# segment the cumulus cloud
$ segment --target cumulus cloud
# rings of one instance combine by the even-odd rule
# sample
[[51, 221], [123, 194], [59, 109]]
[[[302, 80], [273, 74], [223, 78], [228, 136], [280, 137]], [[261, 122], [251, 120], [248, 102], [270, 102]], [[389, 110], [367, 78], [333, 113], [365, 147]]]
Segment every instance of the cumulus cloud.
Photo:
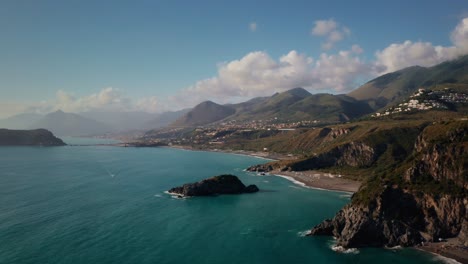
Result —
[[136, 105], [136, 109], [141, 111], [153, 113], [157, 112], [161, 112], [161, 110], [163, 110], [158, 98], [154, 96], [152, 96], [150, 97], [141, 99], [137, 101]]
[[459, 51], [459, 53], [468, 53], [468, 18], [464, 18], [455, 28], [452, 32], [451, 35], [451, 39], [455, 46]]
[[252, 32], [256, 32], [257, 28], [257, 23], [255, 22], [251, 22], [249, 25], [249, 30]]
[[97, 93], [82, 97], [77, 97], [65, 91], [61, 90], [57, 91], [55, 101], [51, 102], [54, 110], [60, 109], [67, 112], [82, 112], [94, 110], [113, 111], [124, 111], [132, 108], [131, 101], [130, 99], [122, 95], [120, 91], [111, 87], [103, 89]]
[[355, 46], [353, 50], [340, 52], [331, 55], [324, 53], [316, 60], [312, 58], [293, 50], [276, 60], [265, 52], [259, 51], [249, 53], [240, 59], [224, 63], [219, 66], [217, 76], [200, 81], [179, 93], [173, 100], [183, 104], [198, 102], [209, 99], [219, 102], [226, 102], [226, 99], [241, 98], [248, 98], [256, 96], [263, 96], [287, 90], [296, 87], [302, 87], [310, 90], [344, 92], [356, 87], [356, 78], [361, 77], [367, 77], [372, 71], [372, 65], [361, 60], [357, 54], [363, 51], [359, 46]]
[[415, 65], [424, 66], [432, 66], [447, 60], [454, 59], [461, 55], [468, 53], [468, 18], [465, 18], [458, 24], [452, 32], [450, 37], [453, 44], [452, 46], [444, 46], [434, 45], [429, 42], [413, 42], [409, 40], [402, 43], [396, 43], [392, 44], [380, 51], [375, 52], [377, 67], [381, 69], [380, 73], [386, 73], [398, 70], [407, 67]]
[[16, 103], [17, 107], [22, 107], [22, 111], [16, 111], [19, 112], [24, 112], [47, 113], [58, 110], [62, 110], [66, 112], [80, 113], [78, 112], [96, 111], [125, 112], [132, 111], [143, 111], [153, 113], [165, 110], [156, 97], [149, 97], [137, 100], [133, 100], [125, 95], [118, 89], [107, 87], [96, 93], [89, 95], [78, 97], [70, 93], [63, 90], [57, 90], [54, 100], [39, 102], [41, 103]]
[[351, 32], [349, 28], [342, 26], [333, 19], [327, 20], [319, 20], [315, 21], [314, 26], [311, 31], [311, 34], [316, 36], [325, 37], [326, 41], [322, 43], [322, 47], [324, 50], [328, 50], [332, 49], [335, 44], [351, 34]]

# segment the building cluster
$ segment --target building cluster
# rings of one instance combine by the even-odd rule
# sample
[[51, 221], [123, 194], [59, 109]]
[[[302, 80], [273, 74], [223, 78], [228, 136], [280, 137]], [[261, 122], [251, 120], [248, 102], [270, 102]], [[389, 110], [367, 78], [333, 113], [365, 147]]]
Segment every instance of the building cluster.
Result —
[[233, 120], [221, 123], [219, 126], [225, 129], [250, 129], [254, 130], [277, 129], [275, 130], [284, 129], [293, 129], [303, 127], [309, 127], [315, 125], [320, 122], [317, 120], [305, 120], [293, 122], [279, 122], [277, 117], [269, 119], [261, 120], [239, 121]]
[[372, 115], [372, 117], [379, 117], [406, 112], [419, 111], [434, 109], [448, 109], [447, 104], [451, 104], [468, 103], [468, 94], [454, 92], [448, 88], [442, 89], [444, 90], [432, 91], [421, 88], [416, 92], [410, 96], [409, 100], [394, 107], [388, 109], [383, 112], [379, 112]]

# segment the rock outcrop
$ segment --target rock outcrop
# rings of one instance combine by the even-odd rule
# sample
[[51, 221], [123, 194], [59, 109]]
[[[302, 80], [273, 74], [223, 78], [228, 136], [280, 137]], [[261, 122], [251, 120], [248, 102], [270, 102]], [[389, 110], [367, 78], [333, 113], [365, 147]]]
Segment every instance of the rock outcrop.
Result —
[[253, 193], [259, 191], [258, 187], [254, 185], [245, 186], [236, 176], [232, 175], [220, 175], [200, 181], [195, 183], [185, 184], [183, 186], [172, 188], [167, 192], [183, 196], [208, 196], [222, 194], [230, 194]]
[[[415, 141], [411, 155], [407, 155], [404, 162], [395, 164], [392, 172], [384, 172], [380, 175], [375, 175], [374, 180], [370, 181], [353, 196], [352, 203], [340, 210], [333, 219], [327, 219], [312, 229], [309, 235], [325, 235], [337, 237], [337, 244], [346, 248], [354, 247], [381, 246], [414, 246], [426, 241], [437, 241], [441, 238], [458, 238], [459, 244], [468, 245], [468, 168], [467, 164], [468, 150], [468, 123], [461, 122], [443, 123], [426, 126]], [[365, 155], [364, 160], [369, 158]]]
[[66, 145], [62, 140], [56, 137], [49, 131], [45, 129], [25, 130], [18, 130], [0, 129], [0, 146], [62, 146]]
[[384, 189], [382, 193], [367, 205], [361, 205], [351, 204], [340, 210], [334, 218], [326, 220], [312, 229], [309, 235], [325, 235], [337, 237], [337, 245], [349, 248], [359, 247], [402, 246], [413, 246], [428, 241], [436, 241], [440, 238], [456, 237], [460, 235], [459, 239], [466, 239], [466, 234], [461, 229], [467, 225], [466, 215], [467, 211], [468, 199], [449, 195], [438, 196], [419, 193], [413, 193], [395, 186], [389, 186]]

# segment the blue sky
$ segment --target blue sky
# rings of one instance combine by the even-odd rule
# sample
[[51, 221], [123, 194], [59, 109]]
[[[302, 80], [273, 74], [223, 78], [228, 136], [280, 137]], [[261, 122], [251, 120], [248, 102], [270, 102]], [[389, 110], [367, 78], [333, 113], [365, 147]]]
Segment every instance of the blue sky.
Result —
[[427, 67], [468, 52], [468, 3], [464, 0], [430, 1], [318, 1], [73, 1], [0, 0], [0, 117], [26, 111], [52, 111], [59, 108], [72, 112], [102, 109], [123, 111], [138, 110], [157, 112], [188, 107], [207, 99], [222, 103], [233, 102], [256, 96], [265, 96], [302, 85], [312, 92], [346, 93], [365, 81], [384, 73], [415, 64]]

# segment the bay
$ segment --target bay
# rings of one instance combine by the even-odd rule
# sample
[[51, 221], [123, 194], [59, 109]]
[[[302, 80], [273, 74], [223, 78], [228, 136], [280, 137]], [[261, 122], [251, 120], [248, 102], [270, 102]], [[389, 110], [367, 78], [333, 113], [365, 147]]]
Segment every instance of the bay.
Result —
[[[324, 219], [331, 217], [350, 200], [346, 193], [310, 189], [295, 185], [287, 180], [276, 176], [260, 176], [243, 171], [245, 167], [266, 161], [259, 158], [220, 153], [186, 151], [166, 148], [126, 148], [102, 146], [62, 147], [0, 147], [0, 263], [376, 263], [440, 263], [439, 259], [429, 254], [411, 249], [392, 250], [384, 249], [360, 249], [346, 254], [332, 251], [333, 239], [326, 237], [304, 237], [303, 233]], [[164, 192], [172, 187], [226, 173], [237, 175], [245, 184], [255, 184], [262, 190], [256, 194], [233, 195], [176, 199]]]

